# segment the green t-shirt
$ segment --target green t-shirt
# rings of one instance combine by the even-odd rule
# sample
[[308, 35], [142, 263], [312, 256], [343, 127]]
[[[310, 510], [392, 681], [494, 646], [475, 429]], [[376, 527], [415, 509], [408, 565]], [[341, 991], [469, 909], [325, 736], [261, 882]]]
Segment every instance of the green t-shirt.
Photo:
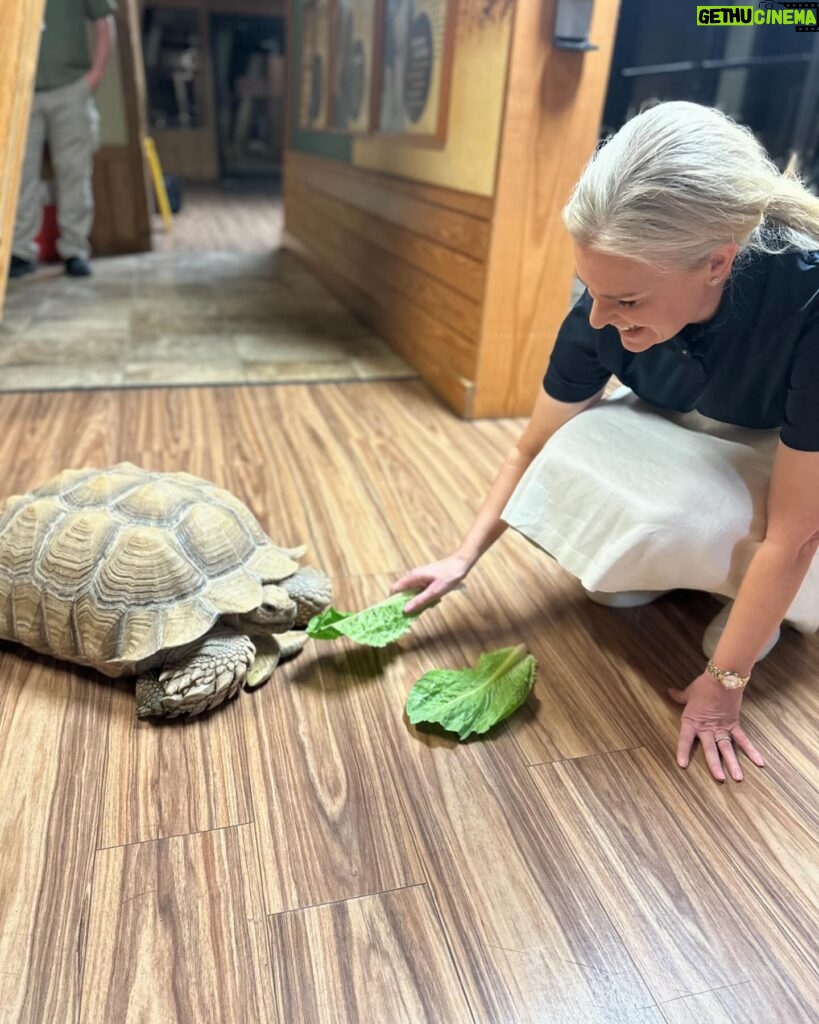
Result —
[[116, 0], [47, 0], [35, 84], [35, 91], [51, 90], [71, 84], [84, 75], [91, 67], [91, 60], [88, 50], [86, 21], [94, 21], [112, 14], [116, 7]]

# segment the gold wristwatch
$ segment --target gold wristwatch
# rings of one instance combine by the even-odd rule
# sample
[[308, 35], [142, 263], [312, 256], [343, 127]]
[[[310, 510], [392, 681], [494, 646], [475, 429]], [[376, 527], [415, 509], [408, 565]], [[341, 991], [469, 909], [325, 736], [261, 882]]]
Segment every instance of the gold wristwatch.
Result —
[[738, 673], [721, 669], [716, 666], [713, 661], [709, 660], [707, 664], [707, 671], [727, 689], [740, 689], [745, 687], [749, 681], [751, 675], [743, 676]]

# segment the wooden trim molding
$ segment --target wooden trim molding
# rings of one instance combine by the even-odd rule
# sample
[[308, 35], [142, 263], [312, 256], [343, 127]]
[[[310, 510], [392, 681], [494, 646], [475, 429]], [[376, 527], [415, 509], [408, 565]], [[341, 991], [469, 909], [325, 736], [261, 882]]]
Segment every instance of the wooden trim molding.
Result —
[[45, 0], [3, 0], [0, 10], [0, 145], [0, 314], [3, 308], [16, 212], [20, 178], [29, 120]]
[[586, 53], [555, 50], [551, 42], [555, 0], [517, 0], [491, 239], [487, 257], [487, 281], [473, 411], [475, 417], [520, 416], [531, 412], [558, 328], [567, 313], [573, 274], [572, 245], [560, 218], [562, 209], [579, 174], [596, 146], [608, 81], [619, 10], [619, 0], [596, 0], [590, 40], [600, 48]]

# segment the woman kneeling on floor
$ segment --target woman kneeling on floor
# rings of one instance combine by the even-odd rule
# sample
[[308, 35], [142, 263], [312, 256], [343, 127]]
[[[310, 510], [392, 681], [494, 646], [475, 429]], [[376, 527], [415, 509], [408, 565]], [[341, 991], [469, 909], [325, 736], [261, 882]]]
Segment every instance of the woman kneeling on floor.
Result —
[[[392, 589], [422, 589], [405, 607], [416, 611], [452, 590], [510, 524], [579, 578], [592, 600], [621, 607], [641, 604], [674, 587], [706, 590], [730, 600], [703, 638], [704, 671], [685, 688], [668, 692], [683, 708], [677, 758], [685, 768], [698, 737], [714, 778], [742, 778], [735, 745], [759, 766], [763, 759], [740, 726], [741, 700], [754, 663], [771, 651], [783, 620], [806, 633], [819, 629], [819, 432], [819, 202], [790, 171], [781, 174], [749, 131], [718, 111], [685, 102], [668, 102], [639, 114], [603, 145], [587, 165], [562, 215], [574, 243], [577, 274], [587, 287], [560, 329], [530, 422], [503, 464], [471, 529], [455, 554], [409, 571]], [[603, 391], [613, 375], [626, 387], [603, 401]]]

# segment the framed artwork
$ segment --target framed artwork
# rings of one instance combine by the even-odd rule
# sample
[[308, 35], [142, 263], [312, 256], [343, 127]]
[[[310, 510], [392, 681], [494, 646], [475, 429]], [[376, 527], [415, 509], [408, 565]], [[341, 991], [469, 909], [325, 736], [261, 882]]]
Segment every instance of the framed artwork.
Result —
[[444, 140], [452, 53], [453, 19], [455, 0], [383, 0], [383, 13], [380, 36], [380, 78], [377, 99], [377, 130], [381, 133]]
[[376, 27], [376, 0], [335, 0], [332, 57], [332, 83], [330, 125], [334, 129], [352, 132], [369, 132], [372, 127], [372, 89]]
[[301, 81], [299, 127], [303, 129], [323, 130], [329, 126], [329, 111], [330, 37], [331, 33], [330, 0], [304, 0], [302, 11], [301, 70]]

